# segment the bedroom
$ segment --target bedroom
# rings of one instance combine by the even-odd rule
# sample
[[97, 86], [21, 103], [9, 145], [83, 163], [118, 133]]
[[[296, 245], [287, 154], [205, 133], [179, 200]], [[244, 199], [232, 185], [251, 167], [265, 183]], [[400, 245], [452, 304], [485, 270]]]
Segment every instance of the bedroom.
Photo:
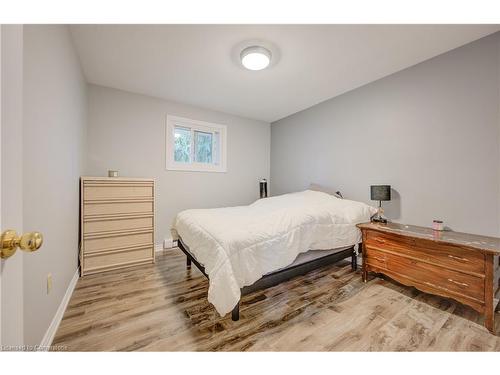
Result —
[[500, 26], [496, 23], [425, 24], [279, 23], [176, 24], [172, 22], [68, 22], [52, 24], [24, 23], [1, 25], [1, 205], [2, 253], [0, 334], [2, 351], [192, 351], [336, 352], [397, 351], [496, 352], [500, 350], [500, 80]]

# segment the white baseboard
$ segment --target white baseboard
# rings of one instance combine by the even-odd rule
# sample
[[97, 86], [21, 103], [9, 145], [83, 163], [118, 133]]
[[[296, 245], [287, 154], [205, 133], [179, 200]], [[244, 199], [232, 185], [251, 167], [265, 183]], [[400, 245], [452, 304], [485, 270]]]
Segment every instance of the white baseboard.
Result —
[[59, 326], [63, 317], [65, 311], [72, 295], [76, 285], [79, 278], [79, 269], [77, 269], [71, 281], [70, 282], [63, 298], [50, 325], [47, 330], [38, 349], [40, 351], [48, 351], [50, 346], [51, 346], [56, 333]]

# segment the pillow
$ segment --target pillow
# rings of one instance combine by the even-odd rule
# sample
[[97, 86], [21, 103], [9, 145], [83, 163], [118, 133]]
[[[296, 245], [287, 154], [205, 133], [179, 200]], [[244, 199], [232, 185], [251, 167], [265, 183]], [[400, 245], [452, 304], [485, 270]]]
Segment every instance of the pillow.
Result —
[[309, 190], [323, 192], [341, 199], [343, 199], [343, 197], [340, 191], [335, 191], [335, 189], [332, 189], [315, 183], [311, 183], [309, 187]]

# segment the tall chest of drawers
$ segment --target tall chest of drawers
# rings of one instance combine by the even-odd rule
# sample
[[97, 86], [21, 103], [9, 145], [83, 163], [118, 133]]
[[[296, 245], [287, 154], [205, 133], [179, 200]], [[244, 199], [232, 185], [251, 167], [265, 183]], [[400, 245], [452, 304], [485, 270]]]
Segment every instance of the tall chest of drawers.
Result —
[[153, 179], [88, 177], [82, 177], [80, 191], [81, 212], [80, 231], [80, 267], [82, 276], [100, 272], [154, 262], [154, 200], [155, 184]]
[[363, 278], [366, 282], [368, 272], [382, 273], [403, 284], [415, 287], [425, 292], [451, 298], [469, 306], [484, 315], [486, 329], [494, 331], [494, 313], [497, 303], [496, 297], [500, 292], [500, 239], [451, 231], [439, 232], [429, 228], [391, 223], [385, 224], [367, 223], [358, 225], [362, 232], [363, 270]]

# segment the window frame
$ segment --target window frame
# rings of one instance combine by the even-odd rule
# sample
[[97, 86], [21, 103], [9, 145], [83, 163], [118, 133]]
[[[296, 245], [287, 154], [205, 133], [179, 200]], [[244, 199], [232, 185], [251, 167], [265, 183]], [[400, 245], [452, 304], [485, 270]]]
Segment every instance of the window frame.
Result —
[[[175, 171], [210, 172], [214, 172], [223, 173], [227, 172], [227, 126], [219, 124], [176, 116], [171, 115], [167, 115], [166, 126], [166, 170]], [[201, 163], [195, 162], [194, 151], [195, 153], [195, 131], [214, 134], [212, 139], [216, 139], [214, 133], [219, 132], [219, 164], [207, 163]], [[191, 162], [176, 162], [174, 159], [175, 141], [174, 132], [175, 127], [182, 127], [191, 129]], [[212, 153], [217, 152], [213, 150]]]

